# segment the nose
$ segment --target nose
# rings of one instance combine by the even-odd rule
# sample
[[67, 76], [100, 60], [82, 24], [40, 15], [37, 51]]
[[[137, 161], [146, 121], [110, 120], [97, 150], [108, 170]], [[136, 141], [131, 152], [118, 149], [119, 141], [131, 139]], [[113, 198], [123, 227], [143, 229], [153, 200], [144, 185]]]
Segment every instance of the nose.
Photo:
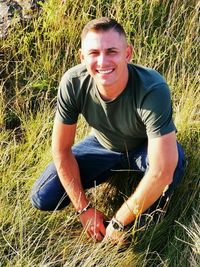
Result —
[[107, 58], [106, 60], [106, 56], [105, 53], [100, 53], [98, 57], [97, 62], [98, 66], [104, 66], [106, 62]]

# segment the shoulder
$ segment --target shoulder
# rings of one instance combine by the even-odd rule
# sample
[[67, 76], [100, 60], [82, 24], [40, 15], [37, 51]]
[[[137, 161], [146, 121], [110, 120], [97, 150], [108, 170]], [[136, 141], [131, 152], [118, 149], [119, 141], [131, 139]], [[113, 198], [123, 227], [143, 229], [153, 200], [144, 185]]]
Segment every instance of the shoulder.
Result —
[[161, 84], [167, 84], [165, 79], [164, 78], [159, 72], [154, 69], [136, 64], [129, 64], [128, 69], [129, 67], [129, 72], [133, 74], [132, 75], [133, 79], [136, 79], [140, 86], [141, 86], [146, 90], [152, 89], [151, 88]]
[[165, 99], [168, 102], [170, 102], [171, 95], [169, 87], [166, 81], [162, 75], [157, 71], [151, 68], [146, 67], [134, 64], [131, 64], [127, 67], [129, 67], [129, 72], [130, 74], [132, 87], [134, 88], [136, 101], [137, 103], [137, 107], [140, 108], [144, 105], [144, 101], [149, 101], [155, 104], [157, 100]]
[[61, 81], [64, 81], [76, 79], [78, 80], [79, 79], [85, 79], [83, 78], [89, 76], [89, 74], [84, 64], [80, 64], [78, 65], [77, 65], [67, 70], [62, 77]]
[[88, 72], [84, 64], [80, 64], [71, 68], [65, 72], [61, 79], [59, 87], [62, 90], [72, 91], [74, 95], [84, 94], [94, 86], [94, 82], [91, 76]]

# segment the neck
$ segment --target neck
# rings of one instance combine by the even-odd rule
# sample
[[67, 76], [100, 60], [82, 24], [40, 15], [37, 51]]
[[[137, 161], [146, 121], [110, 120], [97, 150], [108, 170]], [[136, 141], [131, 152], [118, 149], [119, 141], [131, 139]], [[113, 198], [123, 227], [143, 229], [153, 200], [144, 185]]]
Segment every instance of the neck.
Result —
[[116, 90], [111, 90], [108, 88], [104, 88], [104, 87], [102, 88], [98, 86], [97, 87], [100, 95], [103, 100], [108, 101], [116, 99], [124, 90], [126, 86], [125, 86], [119, 90], [120, 89]]
[[119, 96], [125, 89], [128, 82], [128, 71], [125, 78], [124, 76], [123, 79], [124, 80], [118, 82], [117, 85], [104, 86], [100, 84], [101, 85], [97, 84], [97, 86], [98, 90], [100, 95], [102, 99], [106, 101], [113, 100]]

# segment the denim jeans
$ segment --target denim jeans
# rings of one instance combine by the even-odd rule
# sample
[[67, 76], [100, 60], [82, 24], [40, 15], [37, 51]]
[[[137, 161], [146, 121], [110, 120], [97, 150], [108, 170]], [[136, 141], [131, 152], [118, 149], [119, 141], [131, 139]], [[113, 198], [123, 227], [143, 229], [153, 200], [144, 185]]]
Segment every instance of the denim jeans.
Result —
[[[146, 143], [133, 151], [129, 151], [125, 153], [110, 151], [102, 146], [93, 135], [90, 135], [72, 147], [72, 151], [78, 163], [82, 185], [85, 190], [108, 180], [117, 170], [129, 170], [133, 172], [133, 180], [134, 178], [134, 172], [139, 172], [142, 176], [148, 169], [147, 145]], [[70, 201], [59, 179], [54, 163], [52, 161], [42, 174], [36, 181], [31, 192], [31, 201], [34, 207], [41, 210], [52, 211], [61, 209], [67, 206], [70, 202]], [[151, 206], [150, 210], [152, 211], [157, 207], [158, 203], [164, 203], [179, 183], [183, 174], [184, 162], [184, 153], [179, 143], [177, 143], [179, 157], [177, 166], [174, 173], [173, 180], [168, 189], [162, 197], [162, 201], [160, 199]]]

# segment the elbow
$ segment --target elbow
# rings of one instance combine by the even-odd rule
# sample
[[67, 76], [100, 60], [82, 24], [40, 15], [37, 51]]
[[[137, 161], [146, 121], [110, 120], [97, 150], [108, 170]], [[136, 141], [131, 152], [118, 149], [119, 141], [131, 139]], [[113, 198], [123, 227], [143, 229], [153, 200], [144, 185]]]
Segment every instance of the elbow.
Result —
[[53, 158], [53, 159], [58, 156], [59, 152], [59, 149], [56, 147], [58, 146], [56, 146], [53, 144], [52, 143], [51, 150], [51, 154]]
[[59, 158], [61, 158], [64, 153], [64, 150], [57, 149], [56, 147], [52, 147], [51, 151], [52, 157], [54, 161]]
[[159, 179], [162, 179], [163, 183], [163, 185], [170, 185], [173, 181], [173, 172], [167, 171], [163, 171]]
[[157, 184], [162, 184], [164, 186], [170, 185], [173, 181], [173, 176], [174, 170], [158, 169], [160, 170], [154, 171], [150, 171], [150, 175], [153, 179], [153, 181]]
[[53, 160], [59, 159], [65, 157], [71, 153], [71, 149], [63, 148], [58, 148], [54, 146], [52, 146], [51, 152]]
[[51, 150], [51, 154], [53, 159], [54, 160], [58, 155], [57, 149], [56, 151], [53, 147]]
[[51, 154], [54, 162], [59, 158], [60, 158], [60, 154], [57, 150], [52, 148], [51, 150]]
[[170, 185], [173, 181], [174, 172], [177, 164], [177, 160], [175, 157], [173, 161], [172, 159], [170, 162], [163, 164], [159, 164], [156, 166], [149, 166], [149, 170], [150, 174], [156, 184], [157, 183], [164, 185]]

